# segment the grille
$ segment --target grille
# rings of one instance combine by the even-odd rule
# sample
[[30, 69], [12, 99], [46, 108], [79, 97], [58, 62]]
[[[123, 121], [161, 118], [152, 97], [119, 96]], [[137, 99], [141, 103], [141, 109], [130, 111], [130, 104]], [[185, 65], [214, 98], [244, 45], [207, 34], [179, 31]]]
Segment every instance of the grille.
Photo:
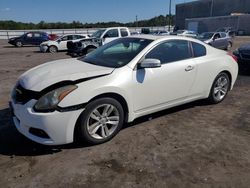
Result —
[[32, 99], [39, 99], [40, 97], [39, 93], [34, 91], [28, 90], [24, 88], [19, 84], [20, 85], [17, 85], [12, 94], [12, 98], [13, 98], [15, 102], [19, 103], [24, 104], [31, 100]]

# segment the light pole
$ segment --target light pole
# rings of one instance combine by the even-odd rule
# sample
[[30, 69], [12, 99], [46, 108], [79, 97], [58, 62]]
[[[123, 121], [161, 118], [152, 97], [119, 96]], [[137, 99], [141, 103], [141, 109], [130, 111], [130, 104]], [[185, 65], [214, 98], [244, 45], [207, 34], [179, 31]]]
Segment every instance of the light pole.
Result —
[[214, 16], [213, 15], [213, 10], [214, 0], [211, 0], [210, 14], [210, 17]]
[[169, 10], [168, 23], [168, 29], [170, 33], [171, 18], [171, 8], [172, 0], [169, 0]]
[[136, 30], [138, 27], [138, 16], [136, 14]]

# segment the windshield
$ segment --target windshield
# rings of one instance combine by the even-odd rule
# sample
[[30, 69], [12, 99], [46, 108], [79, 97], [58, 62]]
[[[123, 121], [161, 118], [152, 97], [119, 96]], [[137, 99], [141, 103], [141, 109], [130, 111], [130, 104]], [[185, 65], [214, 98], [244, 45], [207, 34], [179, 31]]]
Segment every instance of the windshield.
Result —
[[121, 67], [127, 64], [147, 46], [153, 41], [151, 40], [139, 38], [121, 38], [116, 40], [115, 40], [106, 44], [106, 45], [100, 47], [91, 53], [84, 57], [80, 59], [81, 61], [96, 65], [108, 67], [117, 68]]
[[203, 33], [197, 37], [199, 38], [197, 39], [208, 39], [213, 38], [211, 37], [215, 34], [213, 33]]
[[92, 34], [91, 37], [96, 38], [100, 38], [103, 33], [104, 33], [105, 29], [100, 29], [102, 30], [99, 30]]

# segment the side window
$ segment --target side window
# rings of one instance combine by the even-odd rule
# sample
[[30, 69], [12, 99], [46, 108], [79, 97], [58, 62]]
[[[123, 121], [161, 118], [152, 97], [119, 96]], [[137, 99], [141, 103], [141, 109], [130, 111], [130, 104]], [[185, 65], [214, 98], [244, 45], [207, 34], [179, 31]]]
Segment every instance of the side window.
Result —
[[33, 37], [37, 38], [41, 37], [41, 34], [39, 33], [34, 33]]
[[221, 37], [221, 38], [225, 38], [226, 37], [226, 33], [220, 33]]
[[121, 33], [122, 38], [123, 37], [128, 36], [128, 33], [126, 29], [121, 29], [120, 31]]
[[219, 39], [220, 38], [220, 34], [218, 33], [217, 32], [214, 36], [214, 39]]
[[61, 41], [67, 41], [68, 40], [68, 36], [65, 36], [61, 38]]
[[108, 38], [118, 37], [119, 36], [118, 31], [118, 29], [112, 29], [108, 31], [106, 31], [108, 32], [104, 35]]
[[74, 35], [69, 35], [67, 40], [74, 40], [75, 36], [74, 38]]
[[206, 54], [206, 48], [202, 45], [198, 43], [192, 42], [192, 46], [194, 55], [194, 57], [199, 57], [207, 55]]
[[27, 38], [31, 38], [33, 36], [32, 33], [27, 33], [26, 36]]
[[146, 59], [149, 58], [158, 59], [160, 60], [162, 64], [164, 64], [176, 61], [184, 60], [192, 57], [190, 51], [188, 43], [188, 41], [184, 40], [172, 40], [160, 44], [151, 50], [145, 57]]
[[80, 39], [85, 38], [87, 37], [80, 35], [76, 35], [76, 39]]

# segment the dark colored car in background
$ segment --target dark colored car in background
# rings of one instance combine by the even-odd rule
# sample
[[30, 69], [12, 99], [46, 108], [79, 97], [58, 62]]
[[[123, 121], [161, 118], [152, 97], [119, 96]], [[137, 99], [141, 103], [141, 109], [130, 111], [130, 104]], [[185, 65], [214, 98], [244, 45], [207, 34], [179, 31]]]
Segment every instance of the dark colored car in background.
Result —
[[38, 31], [33, 31], [24, 34], [18, 37], [14, 37], [9, 39], [8, 43], [16, 46], [17, 47], [22, 47], [24, 45], [39, 45], [43, 42], [49, 40], [49, 35], [47, 33]]
[[250, 67], [250, 43], [246, 44], [245, 44], [241, 46], [232, 53], [237, 57], [239, 62], [242, 63], [247, 63]]

